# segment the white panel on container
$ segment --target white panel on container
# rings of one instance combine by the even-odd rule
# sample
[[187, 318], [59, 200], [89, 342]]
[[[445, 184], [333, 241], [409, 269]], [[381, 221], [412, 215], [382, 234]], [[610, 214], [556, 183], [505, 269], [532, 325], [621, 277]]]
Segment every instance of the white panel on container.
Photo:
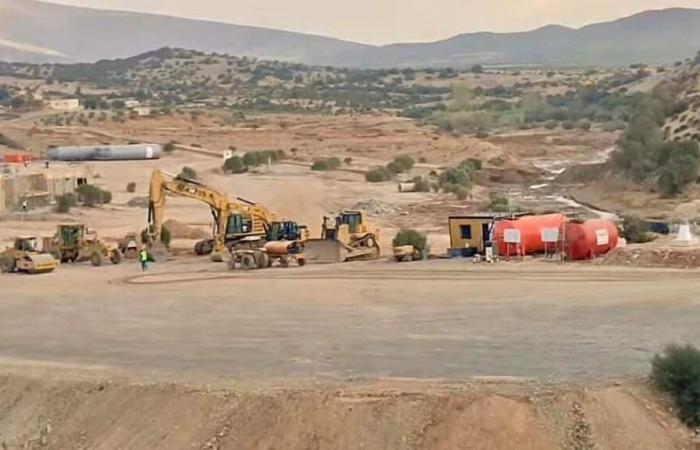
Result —
[[505, 230], [504, 231], [504, 242], [507, 243], [513, 244], [517, 244], [521, 242], [521, 233], [519, 229], [507, 229]]
[[154, 156], [154, 148], [151, 146], [146, 146], [146, 158], [148, 159], [152, 159]]
[[541, 230], [541, 236], [542, 242], [549, 243], [554, 243], [558, 242], [559, 236], [559, 230], [555, 228], [545, 228]]
[[601, 246], [608, 245], [609, 243], [609, 235], [607, 230], [605, 229], [600, 229], [596, 230], [596, 244], [597, 246]]

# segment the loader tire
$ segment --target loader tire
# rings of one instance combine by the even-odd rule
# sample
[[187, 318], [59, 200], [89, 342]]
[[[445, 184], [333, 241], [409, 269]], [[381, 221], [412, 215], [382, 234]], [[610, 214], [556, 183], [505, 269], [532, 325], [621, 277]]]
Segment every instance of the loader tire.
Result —
[[115, 250], [111, 253], [110, 258], [110, 262], [111, 260], [112, 264], [117, 265], [121, 263], [122, 257], [121, 253], [119, 250]]
[[252, 270], [257, 269], [258, 265], [253, 254], [244, 254], [241, 258], [241, 267], [245, 270]]
[[102, 266], [103, 262], [103, 257], [101, 253], [99, 252], [94, 252], [91, 256], [90, 260], [93, 267], [98, 267]]

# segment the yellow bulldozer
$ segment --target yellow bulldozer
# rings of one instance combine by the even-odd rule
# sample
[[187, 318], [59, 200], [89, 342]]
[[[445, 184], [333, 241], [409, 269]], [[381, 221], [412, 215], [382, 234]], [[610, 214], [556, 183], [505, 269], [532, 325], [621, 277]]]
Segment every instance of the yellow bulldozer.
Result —
[[351, 261], [379, 259], [380, 255], [379, 238], [379, 231], [370, 226], [364, 211], [345, 210], [334, 216], [324, 216], [320, 239], [311, 239], [305, 242], [305, 251], [307, 262], [320, 263], [349, 262]]
[[31, 274], [39, 274], [52, 272], [60, 265], [60, 261], [54, 258], [51, 254], [38, 251], [38, 239], [35, 237], [16, 237], [13, 246], [8, 248], [0, 254], [0, 270], [4, 273], [10, 273], [17, 272]]

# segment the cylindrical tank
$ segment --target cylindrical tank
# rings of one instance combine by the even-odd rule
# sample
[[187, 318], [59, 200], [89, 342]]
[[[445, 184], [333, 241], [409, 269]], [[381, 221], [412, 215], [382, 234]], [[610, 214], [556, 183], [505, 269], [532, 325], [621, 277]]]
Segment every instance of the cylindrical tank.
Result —
[[134, 144], [132, 145], [116, 145], [94, 146], [71, 146], [50, 148], [47, 153], [50, 160], [61, 161], [83, 161], [87, 160], [102, 161], [131, 160], [156, 159], [160, 157], [162, 153], [162, 146], [158, 144]]
[[[548, 214], [550, 215], [529, 216], [525, 216], [515, 220], [504, 220], [496, 223], [494, 229], [494, 240], [497, 244], [498, 250], [500, 256], [530, 255], [545, 252], [545, 245], [542, 239], [542, 230], [549, 229], [561, 230], [563, 225], [567, 220], [566, 216], [562, 214]], [[507, 244], [505, 241], [505, 234], [508, 229], [520, 230], [520, 244]]]
[[405, 183], [400, 183], [398, 184], [398, 188], [399, 192], [404, 193], [412, 193], [416, 191], [416, 184], [412, 182], [409, 182]]
[[264, 244], [264, 249], [268, 255], [272, 257], [276, 257], [299, 254], [303, 252], [303, 245], [296, 241], [271, 241]]
[[565, 240], [566, 255], [569, 260], [582, 260], [591, 259], [597, 256], [603, 255], [616, 248], [618, 244], [619, 237], [619, 233], [615, 224], [609, 220], [599, 219], [585, 221], [582, 223], [566, 223], [562, 238]]

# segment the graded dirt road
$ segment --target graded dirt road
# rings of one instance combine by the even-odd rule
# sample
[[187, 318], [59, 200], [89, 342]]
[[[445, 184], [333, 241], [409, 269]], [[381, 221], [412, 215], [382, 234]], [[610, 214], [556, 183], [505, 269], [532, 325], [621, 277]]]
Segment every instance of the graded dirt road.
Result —
[[475, 376], [504, 376], [562, 380], [648, 373], [650, 357], [668, 342], [700, 342], [697, 310], [700, 305], [700, 274], [692, 271], [649, 270], [546, 263], [506, 263], [496, 266], [478, 266], [456, 261], [434, 261], [400, 265], [382, 261], [377, 262], [232, 273], [204, 259], [189, 258], [156, 265], [150, 273], [141, 277], [135, 263], [94, 269], [88, 266], [66, 266], [46, 276], [0, 276], [3, 297], [0, 303], [0, 358], [101, 366], [134, 373], [155, 372], [187, 377], [254, 379], [344, 379], [392, 377], [460, 379]]

